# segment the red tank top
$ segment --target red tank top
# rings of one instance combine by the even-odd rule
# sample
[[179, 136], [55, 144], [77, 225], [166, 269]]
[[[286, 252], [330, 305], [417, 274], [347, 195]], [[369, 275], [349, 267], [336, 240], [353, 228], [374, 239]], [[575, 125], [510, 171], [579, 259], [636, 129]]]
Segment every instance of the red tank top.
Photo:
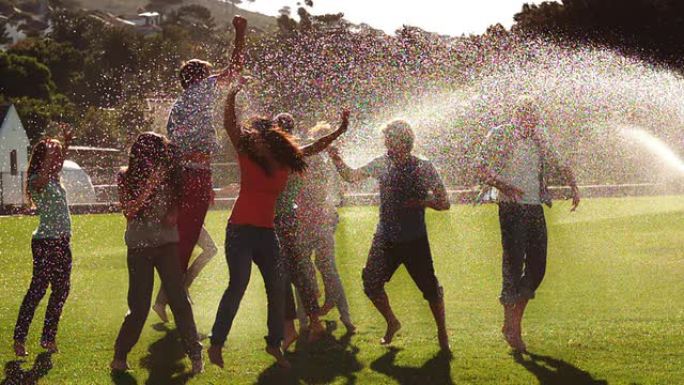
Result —
[[289, 176], [289, 168], [279, 168], [268, 175], [259, 164], [250, 159], [247, 154], [238, 154], [238, 160], [241, 177], [239, 195], [233, 207], [229, 223], [243, 225], [250, 225], [258, 227], [274, 228], [275, 205], [278, 197], [285, 187]]

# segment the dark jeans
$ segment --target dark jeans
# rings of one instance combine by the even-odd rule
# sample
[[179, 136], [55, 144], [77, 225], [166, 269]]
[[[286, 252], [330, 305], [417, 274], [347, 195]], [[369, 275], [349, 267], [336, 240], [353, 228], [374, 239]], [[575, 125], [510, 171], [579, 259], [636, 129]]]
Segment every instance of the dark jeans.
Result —
[[424, 298], [431, 303], [436, 302], [442, 298], [442, 289], [436, 277], [428, 239], [427, 235], [418, 239], [407, 242], [398, 242], [394, 243], [385, 241], [376, 233], [372, 244], [368, 259], [362, 273], [364, 290], [367, 296], [372, 299], [384, 293], [385, 283], [389, 281], [400, 265], [404, 264], [409, 274], [423, 294]]
[[265, 284], [267, 299], [267, 318], [268, 334], [265, 338], [269, 346], [279, 346], [283, 338], [284, 324], [285, 298], [283, 273], [279, 261], [279, 248], [278, 239], [273, 229], [242, 225], [229, 224], [227, 228], [226, 241], [226, 256], [229, 272], [229, 284], [220, 301], [211, 335], [211, 345], [216, 346], [222, 346], [226, 340], [250, 279], [252, 262], [256, 264], [262, 275]]
[[124, 359], [139, 339], [150, 309], [154, 280], [155, 267], [161, 279], [161, 285], [168, 296], [169, 304], [179, 331], [184, 343], [188, 355], [192, 360], [201, 357], [202, 347], [200, 343], [190, 303], [187, 296], [183, 282], [183, 273], [178, 262], [178, 247], [176, 243], [149, 248], [129, 249], [127, 260], [129, 277], [128, 302], [129, 309], [122, 325], [115, 343], [115, 356], [120, 359]]
[[544, 277], [546, 267], [547, 251], [547, 232], [543, 208], [541, 205], [527, 205], [511, 203], [499, 203], [499, 217], [503, 252], [502, 265], [502, 289], [500, 298], [501, 304], [514, 304], [521, 300], [534, 298], [535, 292], [540, 285]]
[[318, 314], [320, 308], [318, 302], [318, 288], [316, 280], [314, 265], [309, 256], [305, 258], [299, 250], [297, 242], [298, 220], [295, 214], [279, 216], [275, 220], [275, 228], [280, 244], [280, 260], [282, 261], [285, 271], [285, 288], [286, 304], [285, 317], [288, 321], [296, 319], [296, 312], [294, 296], [294, 292], [292, 286], [294, 284], [301, 298], [306, 314], [309, 315]]
[[68, 237], [57, 239], [33, 239], [31, 245], [33, 260], [33, 273], [30, 286], [22, 302], [14, 332], [14, 340], [22, 343], [26, 341], [28, 331], [36, 309], [46, 292], [49, 285], [51, 286], [51, 294], [48, 302], [41, 341], [45, 343], [55, 341], [58, 325], [64, 305], [70, 291], [70, 277], [72, 266], [72, 257]]

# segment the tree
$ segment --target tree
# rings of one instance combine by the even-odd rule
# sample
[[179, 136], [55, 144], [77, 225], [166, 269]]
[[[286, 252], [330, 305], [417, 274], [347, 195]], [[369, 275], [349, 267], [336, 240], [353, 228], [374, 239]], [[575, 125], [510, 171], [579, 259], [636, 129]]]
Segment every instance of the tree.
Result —
[[10, 44], [12, 41], [12, 39], [7, 31], [6, 26], [7, 28], [7, 24], [6, 20], [2, 19], [0, 21], [0, 45]]
[[49, 123], [54, 121], [75, 122], [75, 107], [64, 96], [56, 96], [49, 101], [27, 97], [9, 98], [9, 101], [14, 104], [25, 128], [30, 141], [33, 145], [45, 135]]
[[68, 42], [59, 43], [51, 39], [35, 38], [28, 38], [17, 43], [8, 50], [8, 53], [24, 56], [34, 57], [38, 61], [46, 65], [50, 70], [52, 79], [56, 86], [57, 92], [67, 95], [71, 95], [74, 91], [74, 82], [78, 74], [83, 70], [84, 60], [83, 54], [74, 48], [72, 44]]
[[49, 100], [55, 88], [55, 86], [51, 79], [51, 73], [47, 66], [37, 61], [35, 57], [21, 56], [0, 51], [0, 94], [10, 97], [22, 97], [24, 96], [37, 99]]
[[541, 35], [561, 41], [577, 41], [617, 47], [630, 54], [655, 61], [680, 67], [684, 65], [684, 2], [677, 0], [563, 0], [562, 3], [552, 2], [544, 2], [538, 5], [524, 5], [520, 13], [514, 16], [515, 24], [512, 30], [527, 35]]

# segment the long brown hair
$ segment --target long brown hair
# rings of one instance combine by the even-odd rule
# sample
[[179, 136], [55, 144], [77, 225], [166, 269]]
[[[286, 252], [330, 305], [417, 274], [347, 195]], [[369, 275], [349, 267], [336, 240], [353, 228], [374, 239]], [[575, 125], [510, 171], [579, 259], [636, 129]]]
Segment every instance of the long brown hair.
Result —
[[120, 201], [127, 199], [137, 199], [147, 181], [158, 167], [162, 167], [166, 173], [159, 187], [168, 187], [171, 191], [172, 207], [177, 204], [180, 193], [179, 162], [177, 156], [177, 152], [165, 136], [152, 132], [145, 132], [138, 135], [130, 150], [128, 167], [122, 168], [119, 175], [120, 197]]
[[41, 140], [33, 146], [27, 170], [25, 186], [25, 193], [29, 204], [33, 206], [34, 203], [31, 191], [30, 180], [34, 176], [38, 175], [43, 168], [47, 157], [48, 147], [48, 143], [51, 139], [46, 138]]
[[293, 136], [278, 128], [273, 120], [263, 117], [252, 117], [247, 125], [248, 131], [242, 135], [240, 146], [242, 150], [246, 152], [251, 159], [261, 166], [269, 176], [272, 172], [271, 168], [265, 158], [257, 153], [254, 148], [254, 142], [255, 136], [259, 136], [265, 141], [275, 160], [281, 166], [286, 167], [295, 172], [301, 173], [306, 169], [307, 165], [304, 160], [304, 156], [297, 144]]

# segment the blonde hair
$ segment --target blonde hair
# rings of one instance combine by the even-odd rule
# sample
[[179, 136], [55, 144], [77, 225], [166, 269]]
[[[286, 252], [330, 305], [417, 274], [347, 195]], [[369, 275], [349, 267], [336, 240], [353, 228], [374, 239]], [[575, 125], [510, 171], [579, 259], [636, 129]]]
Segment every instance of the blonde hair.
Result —
[[388, 122], [382, 131], [386, 138], [396, 139], [412, 146], [415, 140], [415, 135], [411, 126], [407, 121], [399, 119]]

